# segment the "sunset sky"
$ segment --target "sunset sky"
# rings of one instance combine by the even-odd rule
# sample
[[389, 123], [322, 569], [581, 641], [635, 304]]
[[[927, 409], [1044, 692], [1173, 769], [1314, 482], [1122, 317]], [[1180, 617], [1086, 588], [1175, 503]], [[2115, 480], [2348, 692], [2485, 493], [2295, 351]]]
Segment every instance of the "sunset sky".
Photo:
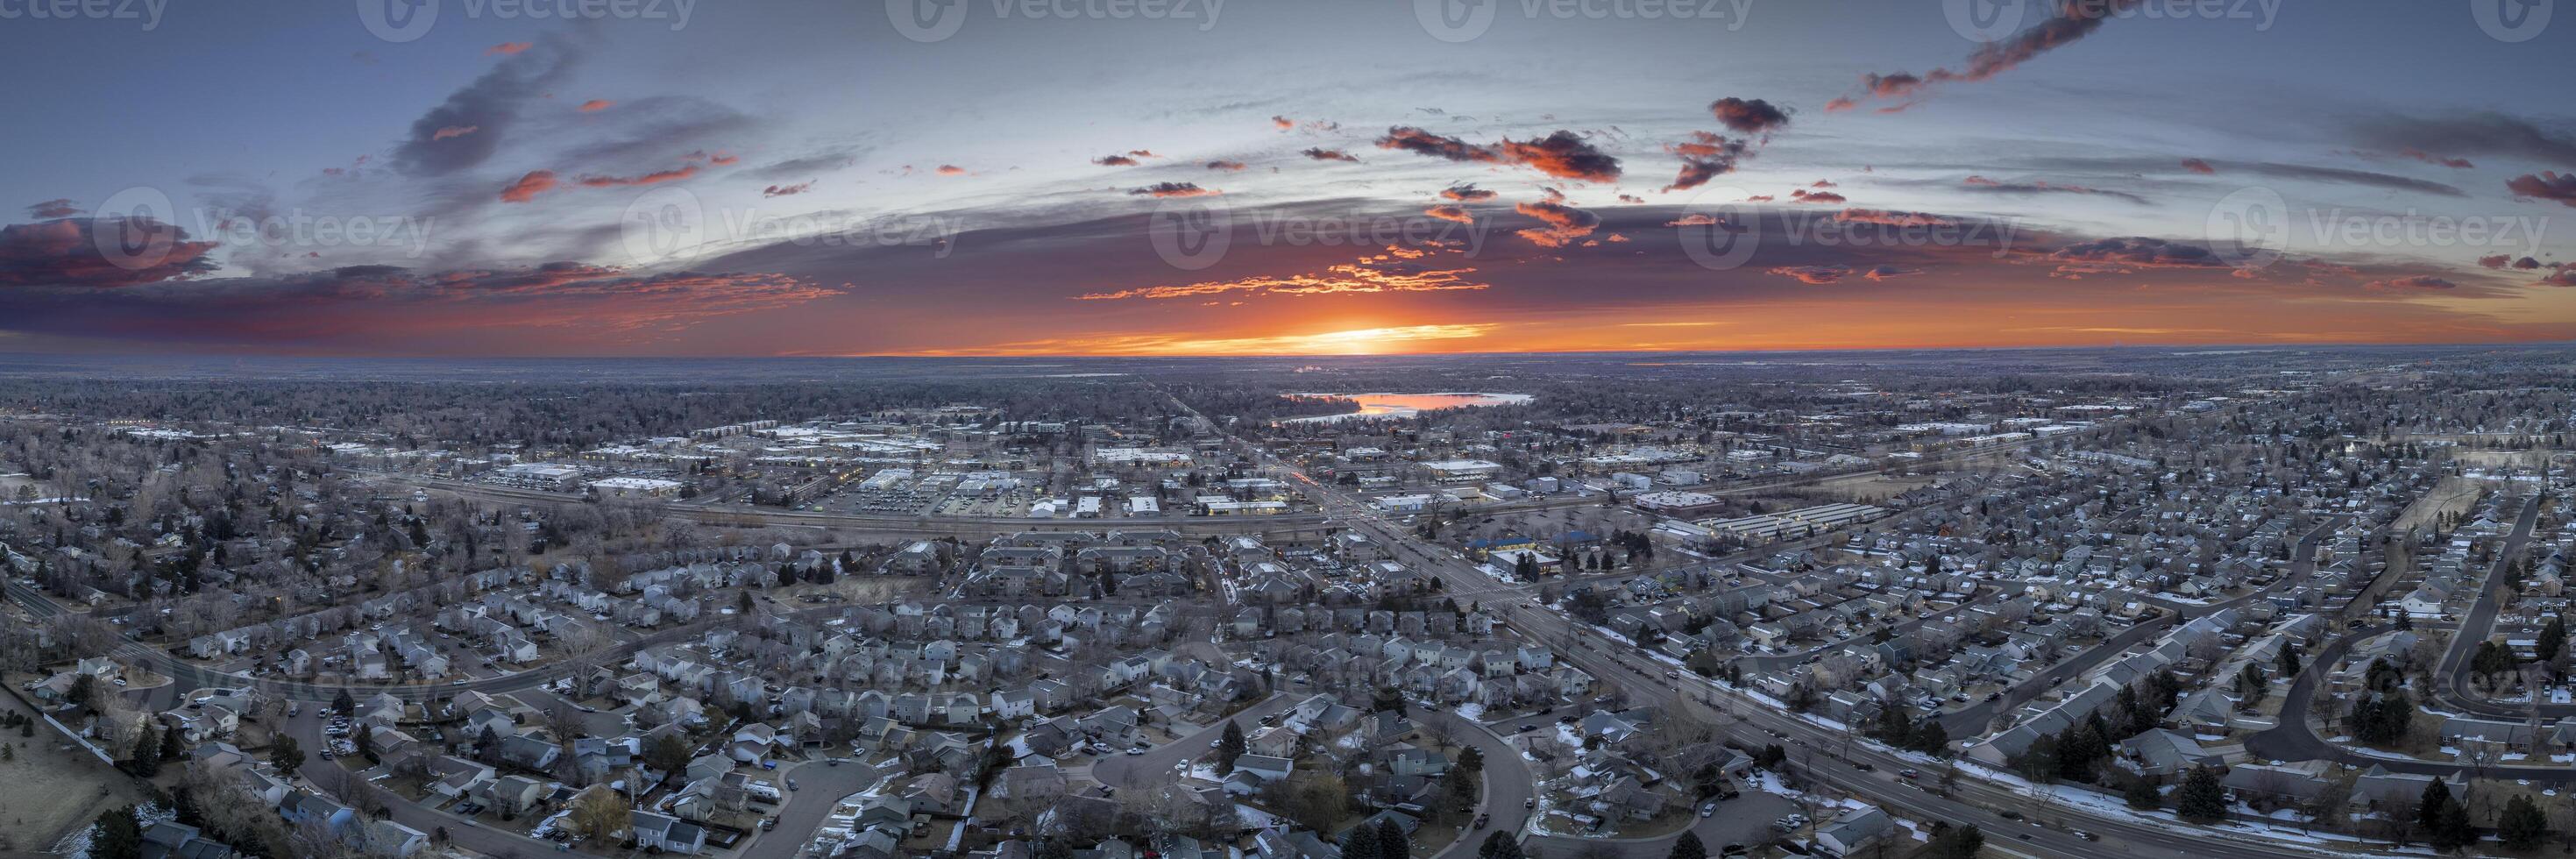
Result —
[[450, 355], [1300, 354], [2220, 343], [2576, 340], [2576, 115], [2576, 11], [2521, 0], [2227, 0], [2220, 2], [1917, 0], [1170, 0], [860, 0], [856, 2], [479, 0], [134, 3], [103, 18], [0, 14], [0, 67], [13, 83], [0, 204], [0, 351]]

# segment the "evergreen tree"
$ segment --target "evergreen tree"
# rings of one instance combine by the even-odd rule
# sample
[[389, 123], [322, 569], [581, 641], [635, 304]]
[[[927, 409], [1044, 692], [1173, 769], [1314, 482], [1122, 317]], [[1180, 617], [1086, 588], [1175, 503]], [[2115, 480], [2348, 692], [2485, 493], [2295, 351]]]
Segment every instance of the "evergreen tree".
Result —
[[2197, 823], [2209, 823], [2224, 819], [2228, 813], [2225, 792], [2217, 769], [2206, 765], [2193, 767], [2177, 793], [2177, 815], [2184, 820]]
[[1911, 738], [1913, 728], [1907, 709], [1902, 706], [1890, 706], [1882, 707], [1878, 718], [1874, 733], [1875, 738], [1894, 744], [1903, 744]]
[[1341, 840], [1341, 856], [1347, 859], [1378, 859], [1380, 852], [1376, 828], [1368, 825], [1355, 826]]
[[161, 733], [149, 730], [137, 731], [130, 758], [126, 764], [127, 770], [138, 777], [149, 778], [157, 774], [162, 758]]
[[[1380, 820], [1377, 826], [1377, 839], [1380, 859], [1410, 859], [1410, 839], [1392, 818]], [[1344, 859], [1358, 859], [1346, 853]]]
[[282, 774], [290, 776], [300, 768], [305, 759], [305, 755], [294, 737], [281, 735], [273, 738], [269, 752], [269, 761]]
[[2248, 662], [2243, 668], [2235, 680], [2236, 691], [2244, 706], [2250, 707], [2259, 703], [2268, 695], [2268, 681], [2261, 668]]
[[2445, 802], [2431, 831], [2429, 841], [2436, 850], [2451, 852], [2459, 851], [2474, 845], [2479, 841], [2479, 836], [2471, 822], [2465, 805], [2456, 799], [2451, 799]]
[[2123, 798], [2132, 809], [2152, 810], [2161, 807], [2162, 797], [2156, 785], [2143, 778], [2131, 778], [2123, 792]]
[[2567, 627], [2562, 617], [2553, 615], [2536, 640], [2536, 653], [2539, 660], [2546, 662], [2554, 660], [2565, 646], [2567, 639]]
[[2123, 686], [2119, 691], [2115, 705], [2122, 719], [2117, 731], [2123, 739], [2140, 733], [2155, 722], [2153, 714], [2147, 712], [2143, 702], [2134, 686]]
[[355, 702], [350, 692], [345, 688], [341, 688], [335, 694], [330, 705], [333, 711], [343, 716], [351, 715], [354, 711]]
[[130, 805], [102, 813], [96, 818], [88, 855], [93, 859], [139, 859], [142, 845], [141, 829], [135, 807]]
[[2170, 713], [2178, 703], [2179, 698], [2183, 685], [2179, 677], [2169, 669], [2159, 671], [2152, 677], [2155, 711], [2158, 715]]
[[1225, 725], [1220, 738], [1218, 750], [1217, 771], [1220, 778], [1228, 776], [1233, 772], [1236, 762], [1246, 751], [1246, 739], [1237, 721], [1229, 720]]
[[1676, 842], [1668, 855], [1668, 859], [1707, 859], [1708, 854], [1703, 844], [1693, 832], [1685, 831]]
[[2437, 777], [2429, 782], [2419, 798], [2417, 823], [2428, 835], [2440, 828], [2445, 805], [2454, 800], [2446, 784]]
[[1982, 850], [1984, 839], [1980, 830], [1974, 825], [1955, 827], [1936, 822], [1927, 847], [1922, 855], [1928, 859], [1974, 859]]
[[2499, 820], [2498, 828], [2500, 837], [2505, 847], [2517, 851], [2528, 851], [2538, 847], [2547, 834], [2548, 819], [2546, 814], [2526, 795], [2517, 795], [2508, 804]]

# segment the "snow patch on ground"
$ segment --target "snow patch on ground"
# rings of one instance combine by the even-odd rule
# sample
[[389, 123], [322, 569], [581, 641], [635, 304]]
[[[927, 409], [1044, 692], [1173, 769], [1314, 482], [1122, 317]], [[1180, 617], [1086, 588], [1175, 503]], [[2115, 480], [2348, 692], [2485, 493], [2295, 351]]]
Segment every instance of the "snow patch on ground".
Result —
[[1959, 769], [1983, 779], [2006, 785], [2041, 801], [2062, 803], [2098, 816], [2123, 818], [2131, 823], [2194, 835], [2217, 835], [2228, 839], [2282, 846], [2314, 847], [2330, 855], [2344, 855], [2355, 847], [2372, 852], [2431, 852], [2426, 849], [2400, 849], [2391, 842], [2345, 838], [2329, 838], [2263, 824], [2230, 821], [2205, 826], [2180, 821], [2174, 812], [2166, 810], [2143, 811], [2129, 807], [2123, 799], [2072, 785], [2036, 785], [2019, 776], [1972, 761], [1958, 761]]

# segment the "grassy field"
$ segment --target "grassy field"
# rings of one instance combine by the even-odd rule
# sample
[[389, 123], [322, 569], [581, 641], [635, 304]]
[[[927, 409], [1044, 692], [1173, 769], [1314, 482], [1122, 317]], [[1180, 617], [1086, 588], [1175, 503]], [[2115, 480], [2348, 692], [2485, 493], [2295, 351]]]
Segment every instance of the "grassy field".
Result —
[[[128, 777], [104, 764], [38, 720], [32, 737], [22, 737], [16, 728], [0, 733], [0, 740], [10, 747], [9, 760], [0, 761], [0, 855], [45, 852], [69, 833], [87, 825], [101, 810], [142, 801], [143, 795]], [[0, 694], [0, 708], [36, 719], [36, 714], [14, 695]]]
[[2464, 514], [2473, 508], [2485, 487], [2483, 482], [2459, 477], [2444, 477], [2429, 491], [2408, 507], [2395, 521], [2393, 527], [2400, 531], [2419, 527], [2430, 528], [2439, 517], [2446, 513]]

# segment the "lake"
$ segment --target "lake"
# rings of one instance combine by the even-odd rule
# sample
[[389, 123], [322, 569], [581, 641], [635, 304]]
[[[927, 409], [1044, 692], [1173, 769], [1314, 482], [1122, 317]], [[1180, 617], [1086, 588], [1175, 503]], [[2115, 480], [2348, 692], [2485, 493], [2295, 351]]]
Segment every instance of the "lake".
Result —
[[1421, 412], [1441, 409], [1518, 404], [1532, 401], [1533, 395], [1508, 393], [1463, 393], [1459, 392], [1410, 394], [1402, 393], [1323, 393], [1306, 392], [1285, 394], [1292, 397], [1335, 398], [1352, 399], [1360, 404], [1359, 411], [1341, 414], [1293, 418], [1292, 421], [1329, 421], [1413, 416]]

